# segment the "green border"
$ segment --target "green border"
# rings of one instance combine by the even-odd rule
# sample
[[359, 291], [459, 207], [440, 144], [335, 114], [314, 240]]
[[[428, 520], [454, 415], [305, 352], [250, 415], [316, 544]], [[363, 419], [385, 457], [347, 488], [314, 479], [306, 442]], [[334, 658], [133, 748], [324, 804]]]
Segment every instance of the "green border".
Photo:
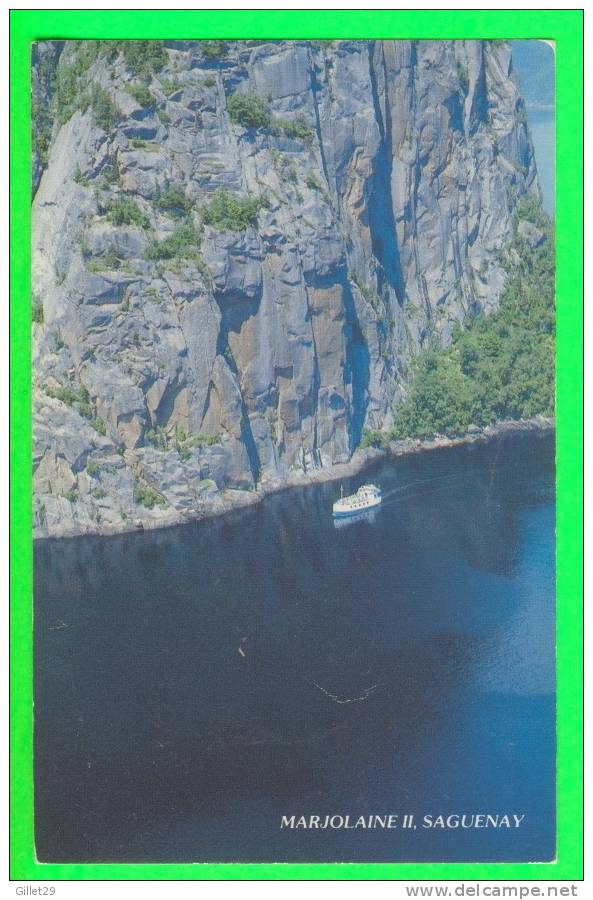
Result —
[[[304, 11], [256, 10], [155, 11], [143, 10], [28, 10], [10, 11], [11, 185], [10, 440], [11, 490], [11, 874], [12, 880], [159, 879], [196, 880], [272, 880], [555, 879], [578, 880], [582, 878], [582, 274], [582, 51], [583, 45], [582, 10], [457, 10], [417, 11], [308, 10]], [[286, 38], [493, 38], [544, 38], [556, 41], [557, 67], [557, 236], [558, 258], [557, 402], [557, 511], [558, 781], [558, 857], [554, 863], [489, 864], [38, 864], [35, 859], [33, 837], [32, 730], [32, 610], [30, 352], [30, 41], [55, 38]]]

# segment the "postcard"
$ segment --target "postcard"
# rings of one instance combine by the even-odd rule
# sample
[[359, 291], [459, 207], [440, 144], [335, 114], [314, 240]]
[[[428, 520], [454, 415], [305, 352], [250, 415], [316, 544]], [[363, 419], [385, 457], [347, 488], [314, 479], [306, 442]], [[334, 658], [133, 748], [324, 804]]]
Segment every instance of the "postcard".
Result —
[[33, 520], [33, 829], [37, 865], [272, 863], [555, 863], [557, 859], [556, 322], [556, 45], [552, 39], [337, 38], [331, 39], [40, 39], [31, 44], [31, 249]]

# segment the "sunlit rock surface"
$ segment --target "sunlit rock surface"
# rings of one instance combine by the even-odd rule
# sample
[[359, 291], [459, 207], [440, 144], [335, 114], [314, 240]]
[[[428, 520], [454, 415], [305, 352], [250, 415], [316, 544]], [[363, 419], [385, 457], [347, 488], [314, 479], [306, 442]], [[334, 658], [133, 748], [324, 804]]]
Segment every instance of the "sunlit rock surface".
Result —
[[[72, 42], [39, 43], [33, 52], [36, 124], [49, 120], [45, 152], [33, 154], [33, 296], [37, 313], [33, 328], [35, 520], [38, 537], [164, 525], [252, 500], [265, 486], [285, 483], [298, 474], [349, 462], [365, 426], [386, 429], [410, 374], [409, 360], [436, 339], [447, 342], [455, 323], [476, 312], [495, 308], [506, 278], [498, 256], [512, 236], [512, 215], [519, 196], [539, 190], [524, 106], [513, 72], [509, 45], [496, 41], [299, 41], [295, 42], [227, 42], [212, 55], [198, 42], [167, 42], [165, 66], [142, 80], [127, 68], [119, 51], [97, 52], [79, 80], [80, 92], [99, 85], [119, 110], [112, 123], [103, 127], [84, 103], [63, 121], [55, 116], [55, 75], [77, 64], [83, 45]], [[265, 200], [251, 224], [233, 231], [202, 222], [202, 212], [222, 188], [234, 197]], [[235, 92], [259, 97], [270, 113], [269, 127], [247, 128], [231, 121], [227, 101]], [[153, 259], [150, 247], [171, 238], [184, 223], [194, 228], [194, 245], [168, 258]], [[132, 200], [141, 220], [120, 222], [109, 210], [121, 199]], [[174, 187], [185, 197], [184, 209], [163, 209], [160, 199]], [[139, 84], [151, 92], [150, 106], [142, 106]]]

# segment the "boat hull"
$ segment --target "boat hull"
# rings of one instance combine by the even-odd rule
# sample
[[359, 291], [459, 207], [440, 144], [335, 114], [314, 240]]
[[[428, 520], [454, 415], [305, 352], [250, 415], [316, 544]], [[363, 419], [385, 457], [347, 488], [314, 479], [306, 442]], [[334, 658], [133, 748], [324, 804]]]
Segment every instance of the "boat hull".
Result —
[[333, 511], [333, 518], [344, 518], [358, 515], [363, 512], [378, 507], [381, 503], [381, 497], [362, 502], [358, 505], [354, 505], [342, 506], [339, 500], [334, 504]]
[[345, 529], [357, 523], [365, 522], [363, 523], [373, 524], [376, 519], [376, 508], [370, 508], [354, 514], [345, 516], [334, 516], [332, 519], [333, 525], [335, 529]]

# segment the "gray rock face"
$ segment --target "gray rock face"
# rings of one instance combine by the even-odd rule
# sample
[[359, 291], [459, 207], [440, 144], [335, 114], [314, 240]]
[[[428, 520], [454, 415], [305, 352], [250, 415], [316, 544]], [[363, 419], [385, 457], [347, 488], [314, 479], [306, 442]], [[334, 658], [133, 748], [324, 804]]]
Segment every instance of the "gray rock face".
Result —
[[[299, 474], [349, 461], [365, 426], [386, 429], [409, 373], [409, 360], [436, 336], [447, 342], [453, 327], [469, 313], [495, 308], [506, 278], [498, 256], [511, 237], [514, 206], [522, 193], [539, 191], [532, 146], [507, 44], [498, 41], [288, 41], [284, 42], [227, 42], [215, 58], [198, 42], [167, 42], [165, 67], [138, 78], [116, 46], [91, 54], [77, 42], [37, 45], [34, 85], [48, 112], [64, 99], [50, 93], [77, 71], [74, 101], [52, 120], [44, 164], [34, 159], [33, 290], [44, 320], [34, 324], [36, 534], [42, 536], [148, 527], [222, 509], [244, 491], [246, 501], [263, 486], [284, 483]], [[234, 94], [258, 97], [269, 118], [263, 127], [247, 127], [230, 118], [229, 97]], [[263, 201], [248, 221], [203, 215], [223, 189], [231, 198]], [[108, 122], [96, 104], [75, 99], [90, 95], [95, 85], [116, 108]]]
[[533, 249], [541, 245], [545, 240], [545, 233], [529, 222], [523, 220], [519, 222], [517, 229], [518, 235], [523, 238], [528, 245]]

